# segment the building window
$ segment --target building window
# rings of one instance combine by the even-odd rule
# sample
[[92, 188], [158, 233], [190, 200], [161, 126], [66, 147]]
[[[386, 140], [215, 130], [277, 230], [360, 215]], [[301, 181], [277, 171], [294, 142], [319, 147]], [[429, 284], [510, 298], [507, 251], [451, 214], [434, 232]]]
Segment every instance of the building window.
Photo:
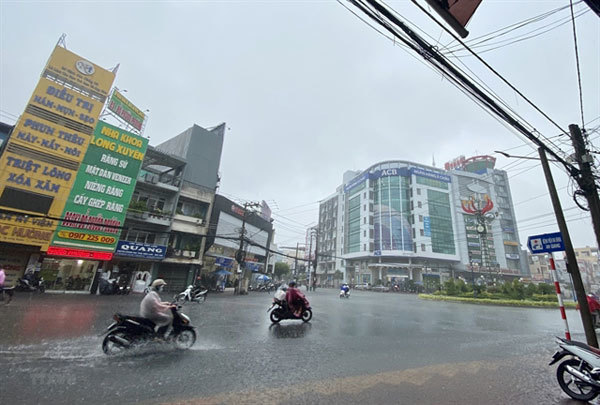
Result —
[[421, 195], [421, 189], [419, 188], [415, 189], [417, 190], [417, 195]]
[[421, 244], [421, 251], [426, 251], [426, 245], [425, 244]]
[[420, 229], [420, 235], [423, 236], [424, 236], [424, 229]]
[[414, 238], [416, 238], [416, 232], [415, 228], [412, 229], [413, 237]]
[[367, 206], [368, 205], [364, 204], [363, 209], [365, 212], [367, 210]]
[[419, 215], [419, 222], [423, 222], [423, 215]]
[[366, 251], [367, 251], [367, 245], [365, 244], [363, 244], [363, 250]]
[[449, 194], [444, 192], [429, 189], [427, 191], [428, 211], [430, 219], [432, 252], [437, 253], [452, 254], [456, 253], [454, 241], [454, 234], [452, 222], [451, 207]]
[[363, 219], [363, 223], [366, 224], [367, 222], [367, 217], [364, 217]]
[[366, 237], [366, 230], [363, 231], [363, 236]]
[[420, 201], [418, 201], [418, 208], [422, 208], [422, 202]]
[[365, 191], [363, 197], [364, 198], [366, 199], [367, 195], [367, 194]]

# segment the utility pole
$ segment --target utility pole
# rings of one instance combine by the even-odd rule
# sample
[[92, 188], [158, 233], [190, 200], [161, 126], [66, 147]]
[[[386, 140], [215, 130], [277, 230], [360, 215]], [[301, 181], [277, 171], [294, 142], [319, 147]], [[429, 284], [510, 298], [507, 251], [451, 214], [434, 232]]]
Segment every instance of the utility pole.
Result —
[[253, 207], [257, 207], [261, 204], [254, 202], [248, 202], [243, 204], [244, 208], [242, 219], [242, 224], [240, 236], [240, 243], [238, 251], [236, 253], [235, 257], [238, 264], [238, 275], [242, 271], [238, 281], [238, 294], [245, 294], [247, 291], [245, 287], [246, 270], [245, 265], [245, 256], [246, 254], [244, 250], [245, 232], [245, 226], [248, 212], [248, 208]]
[[296, 278], [298, 274], [298, 258], [299, 242], [297, 242], [295, 257], [294, 264], [294, 278]]
[[[318, 259], [318, 237], [319, 235], [318, 228], [313, 228], [315, 235], [315, 255], [313, 263], [313, 269], [314, 273], [313, 280], [313, 285], [315, 284], [316, 282], [317, 271]], [[313, 286], [313, 291], [315, 291], [316, 288]]]
[[308, 290], [310, 291], [313, 286], [313, 281], [311, 269], [311, 264], [312, 262], [311, 258], [312, 250], [312, 230], [311, 228], [310, 235], [308, 256], [307, 271], [308, 271], [309, 283]]
[[579, 270], [577, 261], [564, 216], [548, 162], [544, 148], [540, 147], [538, 149], [547, 184], [558, 225], [565, 246], [565, 250], [567, 257], [567, 271], [571, 274], [575, 291], [580, 308], [580, 314], [586, 337], [587, 343], [591, 346], [598, 348], [597, 338], [590, 313], [584, 288]]
[[593, 160], [591, 155], [587, 149], [586, 144], [579, 127], [575, 124], [570, 124], [569, 128], [573, 145], [575, 150], [575, 156], [580, 169], [580, 176], [576, 179], [581, 190], [587, 200], [597, 241], [597, 245], [600, 249], [600, 198], [598, 194], [598, 190], [592, 170], [592, 164]]

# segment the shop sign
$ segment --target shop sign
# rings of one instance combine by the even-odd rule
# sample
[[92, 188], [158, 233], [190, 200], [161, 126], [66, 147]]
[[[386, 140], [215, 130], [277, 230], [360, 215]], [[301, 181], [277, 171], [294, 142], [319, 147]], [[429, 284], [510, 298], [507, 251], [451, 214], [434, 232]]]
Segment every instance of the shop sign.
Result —
[[118, 91], [114, 90], [108, 104], [108, 109], [116, 114], [117, 116], [137, 130], [141, 132], [143, 123], [145, 119], [145, 114], [141, 111]]
[[429, 237], [431, 237], [431, 221], [429, 216], [426, 216], [423, 218], [424, 222], [424, 236]]
[[[58, 45], [54, 50], [29, 101], [27, 106], [14, 128], [0, 160], [0, 210], [10, 213], [34, 213], [46, 218], [58, 217], [62, 214], [67, 196], [74, 182], [77, 171], [86, 151], [105, 99], [115, 77], [114, 73], [101, 68]], [[0, 235], [0, 241], [39, 246], [46, 251], [48, 244], [46, 229], [28, 230], [18, 214], [0, 221], [5, 232]], [[52, 223], [50, 231], [56, 226]]]
[[48, 256], [58, 256], [71, 258], [75, 258], [97, 260], [107, 261], [112, 260], [113, 256], [113, 252], [102, 252], [85, 250], [81, 249], [65, 248], [53, 246], [50, 246], [46, 252]]
[[519, 254], [513, 254], [507, 253], [506, 256], [506, 258], [514, 260], [519, 260], [520, 257]]
[[503, 241], [504, 245], [515, 246], [519, 246], [519, 243], [514, 241]]
[[344, 192], [347, 193], [352, 189], [360, 184], [362, 184], [365, 180], [369, 178], [369, 174], [367, 173], [363, 173], [363, 174], [351, 180], [344, 188]]
[[155, 245], [119, 240], [117, 246], [115, 253], [115, 256], [122, 256], [139, 258], [150, 259], [164, 259], [166, 252], [166, 246]]
[[235, 259], [223, 257], [218, 257], [216, 258], [215, 259], [215, 264], [223, 267], [230, 268], [232, 267], [234, 260]]
[[92, 63], [60, 46], [56, 46], [42, 76], [52, 77], [59, 81], [67, 83], [71, 86], [99, 96], [104, 99], [107, 97], [115, 77], [114, 73]]
[[51, 240], [54, 229], [56, 225], [56, 221], [38, 217], [33, 217], [21, 214], [13, 213], [0, 212], [0, 239], [5, 240], [10, 240], [14, 243], [41, 245], [48, 245]]
[[370, 174], [370, 179], [377, 179], [383, 177], [395, 176], [399, 176], [408, 177], [410, 174], [409, 168], [403, 167], [401, 168], [394, 168], [378, 170], [371, 173]]
[[428, 178], [435, 180], [440, 181], [447, 183], [451, 183], [451, 177], [447, 175], [434, 171], [423, 168], [415, 167], [411, 167], [408, 173], [418, 176]]
[[122, 225], [125, 219], [129, 203], [135, 187], [136, 181], [148, 143], [147, 139], [100, 121], [96, 127], [88, 149], [80, 168], [61, 217], [63, 220], [59, 225], [52, 241], [52, 246], [65, 246], [113, 252], [117, 244]]

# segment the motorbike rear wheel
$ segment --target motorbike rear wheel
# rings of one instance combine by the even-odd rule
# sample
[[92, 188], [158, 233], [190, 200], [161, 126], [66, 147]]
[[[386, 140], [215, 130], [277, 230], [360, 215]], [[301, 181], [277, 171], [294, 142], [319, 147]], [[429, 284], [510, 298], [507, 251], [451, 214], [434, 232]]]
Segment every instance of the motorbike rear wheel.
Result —
[[558, 382], [562, 390], [573, 399], [584, 401], [589, 401], [595, 398], [599, 394], [594, 387], [587, 384], [569, 373], [566, 367], [570, 366], [584, 373], [588, 372], [592, 369], [584, 361], [582, 369], [580, 366], [581, 361], [577, 359], [572, 358], [564, 361], [558, 366], [556, 374]]
[[302, 313], [302, 320], [305, 322], [309, 322], [312, 318], [312, 310], [310, 309], [305, 309]]
[[121, 338], [125, 339], [125, 334], [119, 332], [113, 333], [108, 334], [103, 341], [102, 346], [103, 352], [107, 355], [112, 356], [120, 353], [127, 348], [120, 344], [113, 341], [113, 336], [117, 336]]

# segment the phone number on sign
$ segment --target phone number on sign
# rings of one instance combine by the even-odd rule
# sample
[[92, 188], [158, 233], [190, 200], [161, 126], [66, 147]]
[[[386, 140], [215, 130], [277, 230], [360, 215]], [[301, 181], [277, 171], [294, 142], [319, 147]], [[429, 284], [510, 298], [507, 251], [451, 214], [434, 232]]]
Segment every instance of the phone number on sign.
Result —
[[116, 241], [116, 237], [97, 235], [78, 232], [64, 231], [59, 231], [58, 234], [59, 238], [78, 240], [82, 241], [95, 242], [105, 244], [114, 244]]

